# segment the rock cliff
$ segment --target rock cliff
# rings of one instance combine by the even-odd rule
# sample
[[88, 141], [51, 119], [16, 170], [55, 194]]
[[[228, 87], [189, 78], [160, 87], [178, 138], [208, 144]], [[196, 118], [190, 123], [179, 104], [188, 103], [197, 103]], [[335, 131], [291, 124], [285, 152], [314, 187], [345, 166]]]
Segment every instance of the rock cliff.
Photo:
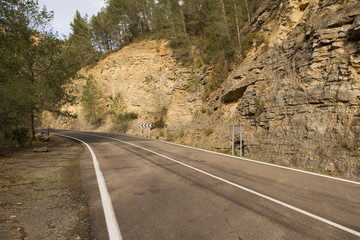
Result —
[[[163, 112], [166, 128], [153, 130], [153, 136], [201, 147], [226, 151], [231, 148], [230, 124], [240, 124], [244, 126], [243, 143], [243, 152], [246, 157], [285, 165], [329, 172], [350, 177], [360, 176], [360, 40], [360, 2], [356, 0], [279, 0], [265, 2], [258, 10], [247, 30], [264, 36], [266, 41], [259, 46], [255, 44], [242, 63], [235, 67], [223, 84], [208, 97], [204, 98], [204, 84], [211, 73], [211, 69], [201, 68], [186, 68], [177, 63], [165, 40], [146, 41], [128, 46], [118, 52], [112, 54], [92, 68], [81, 72], [85, 77], [92, 72], [104, 96], [103, 103], [109, 107], [111, 97], [120, 93], [126, 104], [127, 111], [138, 113], [139, 119], [133, 121], [127, 132], [131, 134], [139, 134], [138, 123], [153, 123]], [[77, 128], [90, 128], [82, 122], [80, 105], [68, 107], [80, 116], [71, 126]], [[84, 80], [77, 80], [71, 88], [78, 89], [79, 99]], [[114, 127], [109, 121], [99, 130], [109, 130]]]

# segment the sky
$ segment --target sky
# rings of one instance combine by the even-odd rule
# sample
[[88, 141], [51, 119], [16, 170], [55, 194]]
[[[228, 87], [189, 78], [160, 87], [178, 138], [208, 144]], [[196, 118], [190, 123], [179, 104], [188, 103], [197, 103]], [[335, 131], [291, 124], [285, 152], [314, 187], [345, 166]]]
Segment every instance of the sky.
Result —
[[51, 22], [53, 32], [58, 32], [59, 37], [63, 39], [63, 35], [68, 36], [71, 30], [70, 24], [73, 20], [76, 10], [80, 11], [81, 16], [85, 16], [85, 14], [88, 14], [89, 18], [101, 10], [101, 8], [105, 6], [104, 1], [106, 0], [38, 0], [40, 8], [41, 7], [46, 5], [47, 11], [54, 11], [54, 18]]

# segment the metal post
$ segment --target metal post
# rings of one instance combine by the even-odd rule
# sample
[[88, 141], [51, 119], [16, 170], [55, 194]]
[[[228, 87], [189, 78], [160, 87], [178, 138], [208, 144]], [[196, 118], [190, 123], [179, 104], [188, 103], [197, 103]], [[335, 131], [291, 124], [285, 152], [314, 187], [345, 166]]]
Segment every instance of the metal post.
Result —
[[234, 139], [234, 134], [235, 128], [234, 130], [234, 126], [233, 124], [231, 128], [232, 132], [232, 155], [234, 155], [234, 150], [235, 146]]
[[242, 135], [241, 126], [240, 128], [240, 154], [239, 152], [240, 156], [241, 158], [242, 156]]
[[149, 126], [149, 140], [151, 137], [151, 128]]

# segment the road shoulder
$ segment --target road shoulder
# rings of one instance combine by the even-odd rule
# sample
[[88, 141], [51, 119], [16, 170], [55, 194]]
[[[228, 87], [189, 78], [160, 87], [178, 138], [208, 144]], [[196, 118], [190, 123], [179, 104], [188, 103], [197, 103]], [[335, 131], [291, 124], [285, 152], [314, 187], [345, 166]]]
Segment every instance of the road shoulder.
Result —
[[79, 166], [80, 156], [84, 149], [82, 145], [74, 141], [56, 136], [51, 136], [49, 141], [45, 142], [35, 142], [31, 147], [27, 147], [5, 157], [0, 157], [0, 206], [2, 214], [0, 216], [0, 239], [89, 239], [89, 215], [85, 196], [82, 191], [81, 179]]

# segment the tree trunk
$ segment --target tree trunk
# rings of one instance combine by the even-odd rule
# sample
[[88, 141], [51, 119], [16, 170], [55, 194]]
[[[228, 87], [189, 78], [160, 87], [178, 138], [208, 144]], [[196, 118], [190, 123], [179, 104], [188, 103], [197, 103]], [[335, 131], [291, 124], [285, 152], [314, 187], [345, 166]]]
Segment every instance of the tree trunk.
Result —
[[248, 0], [245, 0], [246, 10], [247, 8], [248, 21], [250, 25], [250, 21], [251, 22], [249, 9]]
[[237, 32], [238, 40], [240, 51], [241, 53], [241, 40], [240, 29], [238, 16], [236, 3], [234, 1], [235, 16], [236, 24], [237, 28]]
[[184, 14], [181, 6], [180, 5], [180, 10], [181, 14], [183, 27], [185, 36], [186, 36], [186, 39], [188, 37], [187, 34], [185, 20]]
[[171, 10], [170, 7], [171, 7], [170, 4], [169, 0], [167, 0], [167, 9], [166, 7], [167, 11], [167, 14], [171, 22], [173, 32], [175, 39], [176, 37], [176, 32], [174, 23]]
[[31, 140], [35, 140], [35, 133], [34, 118], [34, 113], [32, 108], [30, 111], [30, 120], [29, 118], [30, 122], [30, 127], [29, 131]]
[[141, 35], [145, 34], [143, 32], [143, 28], [141, 20], [141, 17], [139, 13], [138, 2], [137, 0], [136, 0], [135, 5], [136, 3], [136, 11], [138, 15], [139, 20], [139, 24]]
[[229, 31], [228, 20], [227, 22], [227, 17], [225, 9], [224, 1], [223, 0], [219, 0], [222, 8], [222, 11], [225, 25], [226, 33], [229, 40], [230, 42], [231, 40]]

